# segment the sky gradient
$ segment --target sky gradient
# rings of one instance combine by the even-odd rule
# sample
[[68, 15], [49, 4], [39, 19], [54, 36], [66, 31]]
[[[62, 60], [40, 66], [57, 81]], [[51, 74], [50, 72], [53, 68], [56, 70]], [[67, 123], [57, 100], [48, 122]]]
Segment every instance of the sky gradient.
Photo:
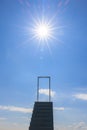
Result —
[[[28, 129], [34, 103], [36, 100], [37, 76], [51, 76], [52, 100], [54, 104], [54, 122], [55, 130], [87, 130], [87, 0], [0, 0], [0, 130], [23, 130]], [[43, 18], [48, 22], [50, 22], [53, 28], [53, 38], [51, 38], [46, 42], [41, 42], [33, 36], [31, 29], [35, 27], [35, 23], [43, 19]], [[45, 81], [41, 81], [41, 88], [40, 95], [41, 99], [47, 100], [48, 96], [48, 87], [47, 89], [48, 81], [43, 80]]]

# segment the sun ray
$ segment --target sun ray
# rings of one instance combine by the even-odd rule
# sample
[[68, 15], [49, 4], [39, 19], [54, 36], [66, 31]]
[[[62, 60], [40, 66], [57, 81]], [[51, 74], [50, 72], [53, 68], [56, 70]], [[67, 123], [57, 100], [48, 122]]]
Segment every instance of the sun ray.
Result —
[[27, 25], [25, 29], [28, 36], [28, 39], [33, 41], [32, 43], [36, 44], [39, 48], [38, 48], [39, 50], [43, 49], [43, 50], [47, 47], [49, 51], [50, 54], [52, 54], [51, 48], [51, 44], [54, 44], [61, 43], [60, 39], [59, 41], [59, 38], [61, 34], [61, 32], [65, 26], [60, 26], [57, 22], [57, 25], [55, 21], [53, 22], [51, 19], [50, 17], [50, 19], [47, 17], [43, 15], [40, 17], [35, 17], [31, 16], [33, 17], [32, 22], [31, 22]]
[[32, 31], [32, 33], [36, 39], [42, 42], [46, 42], [47, 38], [49, 40], [51, 38], [52, 34], [52, 30], [53, 30], [51, 26], [52, 25], [47, 24], [49, 23], [47, 22], [42, 19], [41, 22], [39, 19], [36, 23], [35, 21], [35, 26], [33, 27], [31, 31]]

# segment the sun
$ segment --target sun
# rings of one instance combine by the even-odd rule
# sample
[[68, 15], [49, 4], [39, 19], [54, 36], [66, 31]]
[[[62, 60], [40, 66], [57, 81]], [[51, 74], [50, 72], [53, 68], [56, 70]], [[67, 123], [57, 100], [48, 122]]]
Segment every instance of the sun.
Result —
[[41, 25], [36, 26], [35, 33], [36, 33], [36, 37], [42, 40], [45, 40], [49, 38], [50, 36], [50, 29], [48, 25], [43, 23], [39, 24]]
[[52, 38], [53, 29], [51, 24], [49, 22], [45, 21], [38, 21], [40, 22], [37, 21], [33, 27], [32, 29], [33, 37], [34, 38], [40, 41], [40, 42], [44, 42], [42, 41], [46, 42]]
[[[61, 27], [58, 23], [57, 25], [56, 23], [52, 18], [44, 17], [40, 18], [42, 17], [32, 17], [32, 21], [29, 21], [31, 22], [27, 25], [29, 26], [26, 26], [27, 33], [26, 33], [28, 37], [27, 43], [29, 42], [30, 44], [29, 39], [33, 45], [34, 43], [36, 47], [37, 46], [38, 49], [42, 52], [44, 52], [44, 50], [48, 49], [50, 53], [51, 54], [52, 54], [51, 47], [55, 45], [57, 43], [61, 43], [60, 39], [59, 38], [61, 32], [62, 26]], [[56, 41], [58, 42], [53, 42]]]

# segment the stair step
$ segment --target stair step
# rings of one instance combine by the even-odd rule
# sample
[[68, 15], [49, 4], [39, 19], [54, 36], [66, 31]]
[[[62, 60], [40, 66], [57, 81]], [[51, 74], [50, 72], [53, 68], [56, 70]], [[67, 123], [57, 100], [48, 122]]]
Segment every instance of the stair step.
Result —
[[35, 102], [33, 112], [31, 119], [29, 130], [53, 130], [53, 109], [52, 102]]

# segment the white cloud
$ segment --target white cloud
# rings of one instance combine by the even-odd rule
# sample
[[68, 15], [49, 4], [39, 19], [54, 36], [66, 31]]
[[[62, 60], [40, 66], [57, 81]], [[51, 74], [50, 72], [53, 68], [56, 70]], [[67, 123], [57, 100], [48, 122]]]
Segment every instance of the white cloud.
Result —
[[0, 121], [3, 121], [7, 119], [8, 118], [0, 117]]
[[87, 100], [87, 94], [81, 93], [79, 94], [75, 94], [74, 97], [78, 99], [85, 100]]
[[[39, 93], [42, 94], [49, 96], [49, 89], [39, 89]], [[50, 89], [51, 93], [51, 97], [54, 97], [56, 93], [55, 91], [51, 90]]]
[[85, 122], [79, 122], [79, 123], [74, 126], [74, 128], [77, 130], [81, 130], [79, 129], [85, 128]]
[[63, 107], [54, 107], [54, 110], [63, 111], [66, 109]]
[[81, 121], [81, 122], [76, 123], [78, 124], [74, 124], [70, 127], [74, 130], [87, 130], [87, 124], [85, 122]]
[[28, 113], [32, 113], [32, 109], [30, 108], [31, 109], [21, 107], [9, 106], [1, 106], [0, 104], [0, 110], [4, 110], [17, 112]]
[[84, 122], [79, 122], [77, 123], [65, 126], [64, 125], [56, 124], [55, 129], [56, 130], [87, 130], [87, 124]]

